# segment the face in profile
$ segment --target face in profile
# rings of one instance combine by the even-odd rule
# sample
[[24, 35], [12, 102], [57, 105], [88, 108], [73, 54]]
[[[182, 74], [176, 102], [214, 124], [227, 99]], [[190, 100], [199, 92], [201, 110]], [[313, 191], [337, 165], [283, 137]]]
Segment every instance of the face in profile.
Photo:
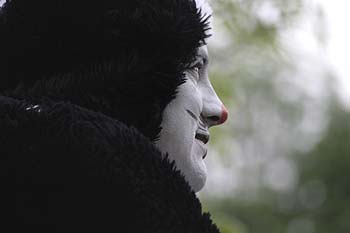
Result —
[[211, 84], [208, 75], [208, 53], [206, 45], [198, 48], [197, 58], [191, 69], [186, 71], [186, 82], [179, 87], [176, 97], [165, 109], [163, 115], [162, 128], [159, 141], [156, 144], [163, 153], [168, 153], [170, 159], [175, 161], [176, 166], [182, 172], [192, 188], [196, 192], [203, 188], [206, 180], [207, 173], [206, 166], [204, 161], [207, 156], [207, 144], [210, 138], [209, 129], [210, 127], [221, 124], [225, 122], [228, 114], [226, 109], [218, 97]]

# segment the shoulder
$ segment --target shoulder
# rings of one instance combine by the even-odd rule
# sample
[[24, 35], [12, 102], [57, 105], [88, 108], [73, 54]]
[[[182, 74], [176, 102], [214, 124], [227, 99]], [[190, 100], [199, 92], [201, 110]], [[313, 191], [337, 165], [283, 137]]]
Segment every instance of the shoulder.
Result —
[[[134, 160], [161, 160], [161, 154], [146, 137], [143, 136], [136, 128], [129, 127], [122, 123], [103, 114], [89, 110], [67, 102], [59, 102], [27, 100], [21, 100], [9, 97], [0, 96], [0, 122], [1, 128], [0, 141], [3, 146], [0, 149], [5, 154], [19, 158], [23, 157], [31, 161], [35, 157], [60, 161], [69, 160], [71, 164], [79, 165], [78, 169], [82, 169], [85, 165], [89, 173], [93, 173], [93, 168], [98, 166], [98, 161], [117, 161], [126, 160], [121, 164]], [[66, 165], [66, 167], [70, 166], [74, 170], [73, 165]]]
[[[203, 215], [200, 203], [179, 171], [156, 149], [152, 143], [135, 129], [99, 113], [91, 111], [69, 103], [53, 103], [43, 101], [39, 104], [7, 97], [0, 97], [0, 124], [3, 130], [0, 135], [0, 155], [8, 163], [1, 166], [8, 168], [3, 178], [14, 181], [17, 205], [15, 214], [24, 216], [18, 228], [45, 224], [49, 227], [45, 232], [54, 232], [49, 223], [53, 223], [54, 229], [60, 229], [64, 232], [70, 229], [80, 232], [108, 232], [127, 229], [131, 232], [185, 232], [189, 230], [196, 232], [217, 232], [208, 215]], [[36, 207], [28, 211], [27, 205]]]

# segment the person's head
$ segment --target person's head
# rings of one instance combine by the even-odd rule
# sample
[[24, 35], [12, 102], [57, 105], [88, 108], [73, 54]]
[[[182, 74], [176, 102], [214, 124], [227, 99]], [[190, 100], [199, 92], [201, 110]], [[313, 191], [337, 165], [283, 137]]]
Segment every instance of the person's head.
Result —
[[205, 166], [202, 159], [206, 152], [205, 143], [208, 139], [208, 128], [224, 121], [227, 114], [209, 82], [207, 71], [208, 56], [204, 41], [209, 37], [209, 21], [210, 9], [204, 0], [196, 0], [197, 6], [193, 0], [102, 0], [97, 2], [93, 0], [7, 0], [0, 12], [0, 43], [2, 50], [0, 54], [0, 90], [27, 90], [34, 86], [50, 88], [50, 95], [54, 93], [74, 103], [109, 116], [137, 129], [164, 152], [168, 152], [171, 159], [175, 159], [177, 167], [182, 170], [193, 189], [197, 191], [204, 185], [206, 175]]
[[207, 173], [206, 167], [204, 160], [207, 155], [207, 144], [209, 140], [209, 133], [208, 129], [213, 126], [221, 124], [225, 122], [228, 116], [228, 112], [216, 94], [210, 82], [208, 75], [208, 64], [209, 60], [207, 47], [203, 46], [198, 49], [197, 58], [192, 67], [186, 71], [186, 82], [179, 87], [176, 97], [166, 108], [163, 114], [162, 128], [157, 146], [164, 152], [168, 152], [170, 159], [175, 161], [176, 165], [183, 173], [194, 191], [199, 191], [205, 184]]
[[[208, 154], [207, 144], [209, 140], [209, 128], [224, 123], [228, 117], [228, 113], [225, 107], [221, 102], [211, 84], [208, 74], [209, 57], [207, 47], [208, 46], [204, 45], [198, 48], [196, 59], [186, 72], [186, 82], [179, 87], [176, 97], [166, 108], [163, 114], [162, 128], [159, 141], [156, 143], [160, 150], [169, 155], [170, 159], [175, 161], [176, 165], [182, 172], [194, 191], [198, 191], [203, 188], [207, 175], [207, 170], [204, 160]], [[196, 0], [197, 6], [200, 10], [202, 15], [211, 16], [212, 12], [207, 0]]]

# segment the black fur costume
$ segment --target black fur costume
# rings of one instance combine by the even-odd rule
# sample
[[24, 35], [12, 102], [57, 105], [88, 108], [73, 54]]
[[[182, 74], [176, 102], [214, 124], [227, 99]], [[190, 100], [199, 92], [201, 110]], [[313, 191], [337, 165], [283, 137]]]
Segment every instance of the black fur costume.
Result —
[[[42, 232], [87, 233], [142, 232], [217, 233], [218, 229], [212, 224], [208, 214], [202, 214], [200, 203], [184, 178], [153, 144], [159, 135], [163, 109], [176, 96], [176, 88], [184, 82], [184, 70], [189, 67], [195, 56], [197, 48], [202, 45], [207, 36], [208, 20], [197, 10], [194, 1], [188, 0], [7, 0], [0, 13], [0, 171], [2, 188], [1, 211], [5, 216], [2, 220], [0, 232]], [[15, 197], [15, 206], [12, 201]]]

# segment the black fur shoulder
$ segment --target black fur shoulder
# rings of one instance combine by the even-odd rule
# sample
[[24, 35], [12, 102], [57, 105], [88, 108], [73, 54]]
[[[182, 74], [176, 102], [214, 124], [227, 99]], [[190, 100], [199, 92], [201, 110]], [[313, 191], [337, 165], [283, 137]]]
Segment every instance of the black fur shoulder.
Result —
[[2, 180], [15, 180], [7, 190], [16, 191], [16, 224], [13, 232], [85, 232], [182, 232], [218, 232], [207, 214], [202, 214], [201, 205], [183, 177], [166, 158], [162, 158], [160, 153], [149, 140], [140, 134], [136, 129], [127, 127], [122, 123], [95, 112], [67, 103], [44, 102], [37, 104], [6, 97], [0, 97], [0, 126], [2, 130], [0, 136], [0, 149], [2, 173]]

